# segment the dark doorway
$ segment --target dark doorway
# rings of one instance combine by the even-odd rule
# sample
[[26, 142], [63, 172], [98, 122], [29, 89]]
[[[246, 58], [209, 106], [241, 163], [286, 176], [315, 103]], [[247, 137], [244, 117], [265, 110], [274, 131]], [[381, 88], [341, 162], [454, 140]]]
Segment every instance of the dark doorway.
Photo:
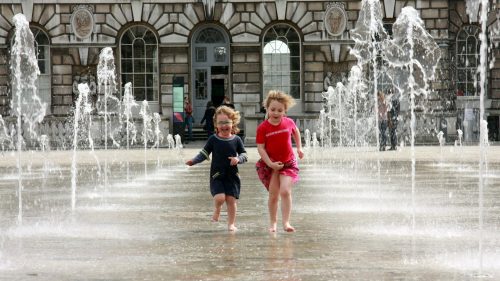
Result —
[[212, 88], [212, 95], [211, 93], [212, 102], [214, 103], [215, 107], [217, 107], [222, 104], [224, 97], [225, 93], [224, 88], [224, 79], [213, 79], [211, 80]]
[[489, 116], [487, 117], [488, 129], [488, 140], [491, 141], [498, 141], [500, 140], [499, 133], [499, 116]]

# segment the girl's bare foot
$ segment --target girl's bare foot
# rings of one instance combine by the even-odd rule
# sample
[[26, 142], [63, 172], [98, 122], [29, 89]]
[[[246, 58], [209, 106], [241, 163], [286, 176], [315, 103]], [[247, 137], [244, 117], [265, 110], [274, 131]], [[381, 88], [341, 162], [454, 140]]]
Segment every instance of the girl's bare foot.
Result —
[[218, 217], [217, 219], [212, 217], [211, 220], [212, 223], [218, 222]]
[[237, 231], [237, 227], [233, 224], [234, 225], [228, 225], [228, 231], [232, 232], [236, 232]]
[[295, 228], [289, 224], [285, 224], [284, 227], [284, 231], [289, 232], [295, 232]]

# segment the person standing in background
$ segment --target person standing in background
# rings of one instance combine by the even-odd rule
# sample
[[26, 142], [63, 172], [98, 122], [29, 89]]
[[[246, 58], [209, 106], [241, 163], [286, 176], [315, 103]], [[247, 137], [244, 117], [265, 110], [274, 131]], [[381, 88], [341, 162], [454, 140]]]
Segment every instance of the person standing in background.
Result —
[[[192, 129], [194, 120], [192, 115], [193, 111], [192, 105], [188, 96], [185, 96], [184, 99], [184, 109], [185, 117], [184, 124], [188, 131], [188, 137], [190, 141], [193, 141], [193, 136]], [[186, 139], [185, 143], [187, 144], [188, 142], [187, 138], [184, 139]]]
[[390, 101], [391, 101], [390, 106], [390, 108], [388, 114], [388, 121], [390, 140], [391, 146], [389, 150], [396, 150], [396, 147], [398, 143], [397, 136], [397, 131], [396, 133], [398, 122], [398, 118], [400, 110], [400, 105], [399, 96], [395, 94], [391, 94]]
[[224, 96], [224, 99], [222, 105], [227, 106], [233, 109], [235, 109], [235, 106], [234, 105], [230, 100], [228, 96]]
[[214, 123], [213, 118], [216, 110], [214, 106], [212, 101], [208, 101], [207, 103], [205, 112], [200, 124], [202, 124], [206, 122], [203, 128], [204, 128], [207, 133], [207, 137], [210, 137], [214, 132]]
[[377, 95], [378, 97], [378, 106], [379, 138], [380, 143], [379, 150], [381, 151], [385, 151], [386, 143], [387, 139], [386, 134], [388, 119], [387, 111], [388, 107], [386, 102], [384, 93], [380, 90]]

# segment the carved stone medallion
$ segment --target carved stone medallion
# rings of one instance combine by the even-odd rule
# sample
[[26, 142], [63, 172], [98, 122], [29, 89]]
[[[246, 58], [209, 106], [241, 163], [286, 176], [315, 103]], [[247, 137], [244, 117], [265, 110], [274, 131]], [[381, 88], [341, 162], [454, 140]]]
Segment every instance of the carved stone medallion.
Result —
[[90, 37], [93, 31], [94, 25], [93, 11], [92, 7], [85, 5], [78, 5], [73, 8], [73, 13], [71, 19], [71, 23], [72, 29], [76, 37], [80, 39], [85, 39]]
[[329, 4], [324, 17], [324, 23], [327, 33], [332, 36], [340, 36], [345, 31], [347, 23], [347, 15], [342, 4], [338, 3]]

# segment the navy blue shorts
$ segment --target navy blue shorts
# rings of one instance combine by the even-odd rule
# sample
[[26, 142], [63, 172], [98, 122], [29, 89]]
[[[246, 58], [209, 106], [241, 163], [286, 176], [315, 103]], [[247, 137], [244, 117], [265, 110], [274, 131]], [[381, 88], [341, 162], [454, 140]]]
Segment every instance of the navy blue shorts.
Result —
[[240, 187], [241, 185], [239, 175], [231, 175], [217, 176], [211, 179], [210, 188], [212, 196], [214, 196], [221, 193], [235, 197], [237, 199], [239, 199], [240, 191]]

